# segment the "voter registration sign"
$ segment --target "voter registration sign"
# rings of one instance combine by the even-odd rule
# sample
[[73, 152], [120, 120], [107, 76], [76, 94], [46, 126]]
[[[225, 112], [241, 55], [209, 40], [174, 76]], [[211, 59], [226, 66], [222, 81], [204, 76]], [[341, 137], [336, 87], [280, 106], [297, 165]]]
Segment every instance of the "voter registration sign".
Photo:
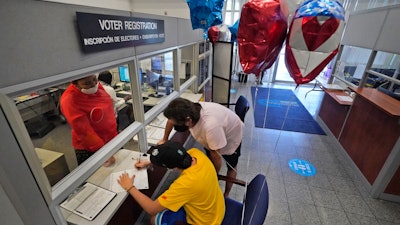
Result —
[[301, 159], [293, 159], [289, 161], [288, 164], [292, 171], [302, 176], [313, 176], [316, 174], [316, 170], [314, 166], [309, 162], [305, 160]]
[[112, 15], [96, 14], [80, 12], [76, 12], [77, 22], [79, 30], [83, 52], [88, 53], [96, 52], [126, 47], [130, 47], [148, 44], [161, 43], [165, 41], [164, 24], [164, 20], [160, 20], [148, 18], [143, 18], [131, 17]]

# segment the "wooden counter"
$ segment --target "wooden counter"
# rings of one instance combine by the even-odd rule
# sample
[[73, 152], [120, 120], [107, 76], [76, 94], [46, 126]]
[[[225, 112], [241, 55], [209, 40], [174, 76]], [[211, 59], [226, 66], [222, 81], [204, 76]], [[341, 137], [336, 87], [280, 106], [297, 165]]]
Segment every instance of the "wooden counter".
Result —
[[400, 101], [397, 100], [375, 89], [371, 88], [356, 88], [350, 87], [351, 90], [355, 92], [361, 97], [366, 99], [372, 104], [376, 106], [382, 110], [383, 112], [387, 113], [391, 116], [400, 118]]
[[400, 115], [400, 102], [375, 89], [369, 88], [351, 88], [357, 95], [350, 110], [338, 140], [363, 175], [376, 192], [379, 186], [384, 188], [379, 191], [383, 193], [385, 189], [391, 193], [387, 194], [400, 194], [400, 182], [391, 181], [399, 176], [398, 168], [400, 163], [400, 158], [388, 161], [391, 155], [398, 154], [399, 150], [396, 144], [399, 140], [400, 132], [400, 127], [399, 123]]
[[330, 130], [335, 137], [338, 138], [342, 129], [344, 123], [351, 105], [353, 101], [342, 101], [339, 96], [348, 97], [350, 96], [346, 92], [338, 90], [329, 90], [323, 89], [325, 92], [321, 105], [319, 113], [319, 116]]

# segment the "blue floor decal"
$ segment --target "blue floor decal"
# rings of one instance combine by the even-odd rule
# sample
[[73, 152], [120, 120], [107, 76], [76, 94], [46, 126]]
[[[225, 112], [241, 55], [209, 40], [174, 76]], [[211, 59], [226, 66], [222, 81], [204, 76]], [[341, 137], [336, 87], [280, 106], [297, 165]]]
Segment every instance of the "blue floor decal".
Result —
[[302, 176], [313, 176], [316, 174], [316, 170], [314, 166], [309, 162], [305, 160], [299, 159], [291, 159], [288, 164], [292, 171]]

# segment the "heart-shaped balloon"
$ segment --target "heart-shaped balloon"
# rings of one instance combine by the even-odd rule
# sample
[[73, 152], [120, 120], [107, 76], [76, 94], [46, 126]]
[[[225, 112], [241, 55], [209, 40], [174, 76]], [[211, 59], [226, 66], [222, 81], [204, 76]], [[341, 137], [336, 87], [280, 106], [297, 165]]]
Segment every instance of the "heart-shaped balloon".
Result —
[[340, 23], [340, 20], [336, 18], [332, 17], [326, 19], [326, 20], [322, 21], [320, 20], [325, 18], [323, 18], [317, 17], [313, 16], [315, 17], [303, 17], [302, 21], [303, 25], [301, 26], [307, 28], [307, 32], [303, 32], [303, 37], [306, 43], [308, 50], [313, 51], [315, 50], [328, 40], [332, 35], [333, 33], [332, 32], [337, 30], [338, 27]]
[[238, 32], [239, 54], [240, 62], [244, 72], [247, 74], [254, 73], [257, 77], [262, 72], [272, 66], [279, 54], [286, 36], [287, 28], [287, 22], [285, 17], [280, 10], [279, 0], [251, 0], [243, 5], [241, 13]]
[[217, 42], [215, 41], [220, 41], [231, 42], [231, 33], [227, 25], [223, 24], [221, 25], [213, 26], [209, 28], [208, 32], [208, 36], [213, 43]]
[[217, 26], [213, 26], [209, 28], [208, 31], [208, 37], [211, 41], [212, 43], [216, 43], [214, 42], [218, 41], [219, 35], [219, 27]]
[[294, 17], [290, 26], [286, 42], [285, 61], [288, 72], [298, 85], [310, 82], [318, 76], [319, 74], [337, 53], [344, 27], [344, 10], [341, 4], [335, 0], [308, 0], [301, 4]]

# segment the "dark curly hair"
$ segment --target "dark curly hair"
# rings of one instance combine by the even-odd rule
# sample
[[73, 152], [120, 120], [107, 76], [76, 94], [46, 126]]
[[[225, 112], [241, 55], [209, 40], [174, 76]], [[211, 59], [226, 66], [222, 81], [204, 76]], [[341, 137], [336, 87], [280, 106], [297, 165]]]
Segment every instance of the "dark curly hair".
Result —
[[197, 123], [200, 118], [200, 115], [201, 105], [197, 103], [195, 103], [183, 98], [177, 98], [173, 100], [172, 100], [169, 104], [164, 111], [164, 116], [169, 119], [172, 119], [179, 123], [181, 123], [185, 122], [186, 118], [191, 118], [194, 123]]

